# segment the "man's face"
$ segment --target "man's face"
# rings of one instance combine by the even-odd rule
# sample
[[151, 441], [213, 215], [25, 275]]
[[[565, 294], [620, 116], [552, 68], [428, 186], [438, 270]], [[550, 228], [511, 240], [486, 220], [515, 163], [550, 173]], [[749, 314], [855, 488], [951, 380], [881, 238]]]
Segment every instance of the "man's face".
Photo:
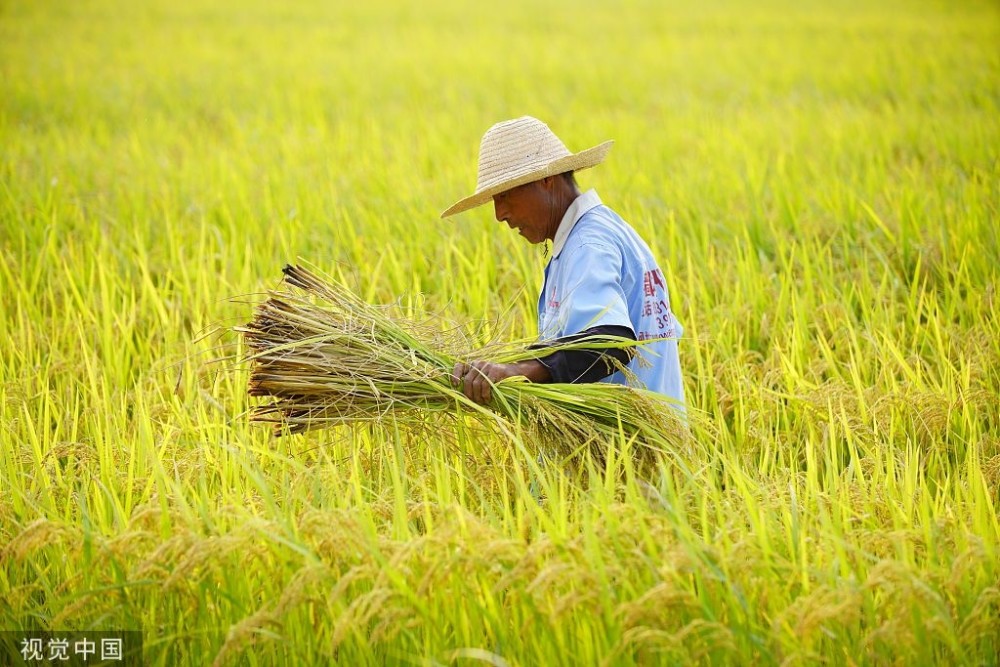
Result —
[[506, 222], [511, 229], [516, 229], [533, 245], [554, 237], [556, 222], [552, 220], [553, 204], [551, 188], [545, 187], [547, 181], [535, 181], [498, 194], [493, 197], [496, 218], [498, 222]]

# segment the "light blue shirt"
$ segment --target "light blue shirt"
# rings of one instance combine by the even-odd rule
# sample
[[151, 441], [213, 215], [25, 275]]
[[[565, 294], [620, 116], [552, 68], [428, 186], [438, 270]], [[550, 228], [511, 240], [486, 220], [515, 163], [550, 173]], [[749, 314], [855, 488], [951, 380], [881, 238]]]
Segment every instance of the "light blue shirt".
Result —
[[[589, 190], [573, 202], [562, 219], [555, 235], [551, 259], [545, 269], [545, 279], [538, 303], [539, 339], [545, 341], [565, 337], [596, 326], [618, 325], [631, 328], [638, 339], [655, 341], [636, 347], [637, 353], [628, 366], [642, 387], [674, 399], [684, 411], [684, 394], [677, 344], [684, 330], [672, 312], [664, 276], [647, 245], [632, 228], [613, 211], [602, 203], [595, 190]], [[629, 385], [624, 373], [617, 371], [602, 381]]]

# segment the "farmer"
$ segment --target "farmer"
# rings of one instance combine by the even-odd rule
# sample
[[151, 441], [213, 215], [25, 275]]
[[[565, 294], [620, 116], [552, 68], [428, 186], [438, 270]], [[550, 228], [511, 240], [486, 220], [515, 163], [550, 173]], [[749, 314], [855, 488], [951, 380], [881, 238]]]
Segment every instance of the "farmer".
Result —
[[[476, 403], [489, 402], [492, 385], [508, 377], [523, 376], [532, 382], [629, 382], [620, 367], [625, 364], [639, 385], [667, 396], [684, 412], [684, 396], [677, 346], [682, 329], [672, 312], [664, 277], [647, 244], [613, 210], [604, 205], [594, 189], [581, 194], [573, 173], [602, 163], [613, 141], [573, 154], [543, 121], [526, 116], [493, 125], [483, 136], [480, 148], [476, 191], [441, 213], [443, 218], [493, 201], [496, 219], [517, 230], [530, 244], [552, 241], [551, 257], [544, 271], [544, 283], [538, 301], [539, 347], [574, 341], [578, 347], [592, 341], [605, 347], [559, 350], [541, 358], [506, 364], [483, 360], [455, 364], [451, 382]], [[611, 340], [618, 340], [623, 347], [606, 347]], [[635, 341], [652, 341], [636, 345]]]

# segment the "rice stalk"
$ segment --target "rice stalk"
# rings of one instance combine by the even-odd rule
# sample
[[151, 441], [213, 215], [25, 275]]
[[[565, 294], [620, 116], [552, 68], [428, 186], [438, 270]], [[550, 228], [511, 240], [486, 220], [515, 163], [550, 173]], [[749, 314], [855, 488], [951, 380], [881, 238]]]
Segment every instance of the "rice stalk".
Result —
[[[613, 384], [535, 384], [518, 377], [502, 381], [493, 386], [493, 399], [488, 406], [477, 405], [451, 384], [450, 375], [456, 362], [470, 360], [469, 345], [455, 329], [449, 334], [436, 327], [394, 316], [388, 308], [369, 304], [344, 287], [301, 266], [285, 266], [283, 285], [256, 307], [252, 322], [235, 330], [244, 337], [251, 369], [248, 390], [250, 396], [276, 399], [255, 407], [250, 419], [274, 425], [275, 436], [352, 423], [379, 423], [390, 417], [403, 423], [414, 420], [417, 412], [455, 416], [468, 414], [509, 434], [524, 433], [557, 454], [566, 456], [586, 450], [601, 456], [611, 442], [632, 441], [645, 453], [673, 451], [686, 435], [685, 427], [665, 398], [643, 390]], [[475, 355], [504, 363], [539, 357], [556, 349], [608, 347], [622, 344], [608, 340], [585, 340], [536, 351], [524, 345], [490, 345]]]

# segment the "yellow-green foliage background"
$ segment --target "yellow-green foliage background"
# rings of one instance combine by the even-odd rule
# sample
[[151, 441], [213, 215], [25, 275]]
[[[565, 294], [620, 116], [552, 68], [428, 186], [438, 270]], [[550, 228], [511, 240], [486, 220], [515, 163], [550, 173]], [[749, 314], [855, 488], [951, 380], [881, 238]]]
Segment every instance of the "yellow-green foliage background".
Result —
[[[631, 662], [996, 664], [1000, 643], [1000, 407], [1000, 10], [995, 2], [511, 2], [488, 9], [475, 3], [0, 0], [0, 629], [142, 629], [151, 664], [394, 663], [590, 664]], [[395, 423], [278, 440], [246, 422], [245, 368], [214, 358], [233, 352], [234, 336], [199, 338], [208, 328], [246, 322], [259, 292], [277, 282], [282, 264], [300, 257], [344, 277], [368, 299], [485, 322], [484, 335], [530, 336], [544, 255], [493, 220], [490, 207], [444, 222], [437, 213], [474, 187], [477, 142], [489, 124], [525, 113], [542, 118], [576, 151], [612, 137], [617, 142], [606, 164], [579, 176], [648, 238], [664, 266], [685, 337], [680, 348], [697, 444], [686, 471], [671, 465], [640, 481], [625, 462], [568, 479], [554, 466], [534, 471], [503, 439], [454, 423], [433, 434]]]

